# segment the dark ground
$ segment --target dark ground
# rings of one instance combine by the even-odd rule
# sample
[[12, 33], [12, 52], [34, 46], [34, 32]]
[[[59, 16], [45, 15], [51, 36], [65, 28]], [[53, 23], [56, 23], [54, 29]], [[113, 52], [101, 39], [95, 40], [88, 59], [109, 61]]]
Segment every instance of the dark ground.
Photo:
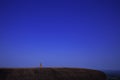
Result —
[[106, 80], [107, 77], [106, 76], [103, 72], [95, 70], [88, 69], [74, 68], [41, 68], [43, 69], [37, 68], [0, 68], [0, 80]]
[[108, 78], [108, 80], [120, 80], [120, 70], [104, 70], [104, 71], [106, 74]]

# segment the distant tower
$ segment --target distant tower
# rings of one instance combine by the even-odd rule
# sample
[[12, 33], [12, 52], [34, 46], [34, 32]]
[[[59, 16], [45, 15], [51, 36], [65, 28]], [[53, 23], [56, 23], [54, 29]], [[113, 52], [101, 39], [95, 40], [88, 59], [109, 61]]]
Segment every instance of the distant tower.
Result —
[[42, 68], [42, 63], [40, 63], [40, 68]]

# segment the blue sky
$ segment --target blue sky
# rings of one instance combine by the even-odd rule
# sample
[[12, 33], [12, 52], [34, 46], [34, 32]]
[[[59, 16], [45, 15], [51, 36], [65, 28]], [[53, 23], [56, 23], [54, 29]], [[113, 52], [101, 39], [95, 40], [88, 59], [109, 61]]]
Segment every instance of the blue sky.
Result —
[[120, 5], [119, 7], [120, 1], [118, 0], [64, 0], [9, 0], [4, 0], [0, 2], [0, 67], [38, 67], [41, 61], [45, 67], [77, 67], [97, 69], [107, 69], [120, 70], [120, 62], [119, 64], [120, 58], [120, 22]]

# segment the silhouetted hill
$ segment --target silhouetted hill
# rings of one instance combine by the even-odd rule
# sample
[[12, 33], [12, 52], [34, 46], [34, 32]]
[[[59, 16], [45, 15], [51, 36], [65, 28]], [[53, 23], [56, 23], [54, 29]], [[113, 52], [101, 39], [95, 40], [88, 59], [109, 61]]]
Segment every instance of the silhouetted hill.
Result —
[[14, 69], [10, 68], [11, 69], [5, 68], [1, 68], [0, 71], [0, 80], [106, 80], [106, 76], [103, 72], [95, 70], [88, 69], [74, 68], [41, 68], [43, 69], [37, 68], [12, 68]]

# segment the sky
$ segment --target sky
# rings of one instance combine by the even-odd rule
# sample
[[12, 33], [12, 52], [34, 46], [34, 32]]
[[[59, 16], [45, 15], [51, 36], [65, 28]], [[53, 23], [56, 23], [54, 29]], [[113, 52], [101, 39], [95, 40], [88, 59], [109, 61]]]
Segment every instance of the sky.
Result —
[[82, 68], [99, 69], [120, 70], [120, 14], [120, 0], [1, 0], [0, 3], [0, 66], [1, 68], [6, 67], [39, 67], [40, 63], [42, 63], [44, 67], [75, 67]]

